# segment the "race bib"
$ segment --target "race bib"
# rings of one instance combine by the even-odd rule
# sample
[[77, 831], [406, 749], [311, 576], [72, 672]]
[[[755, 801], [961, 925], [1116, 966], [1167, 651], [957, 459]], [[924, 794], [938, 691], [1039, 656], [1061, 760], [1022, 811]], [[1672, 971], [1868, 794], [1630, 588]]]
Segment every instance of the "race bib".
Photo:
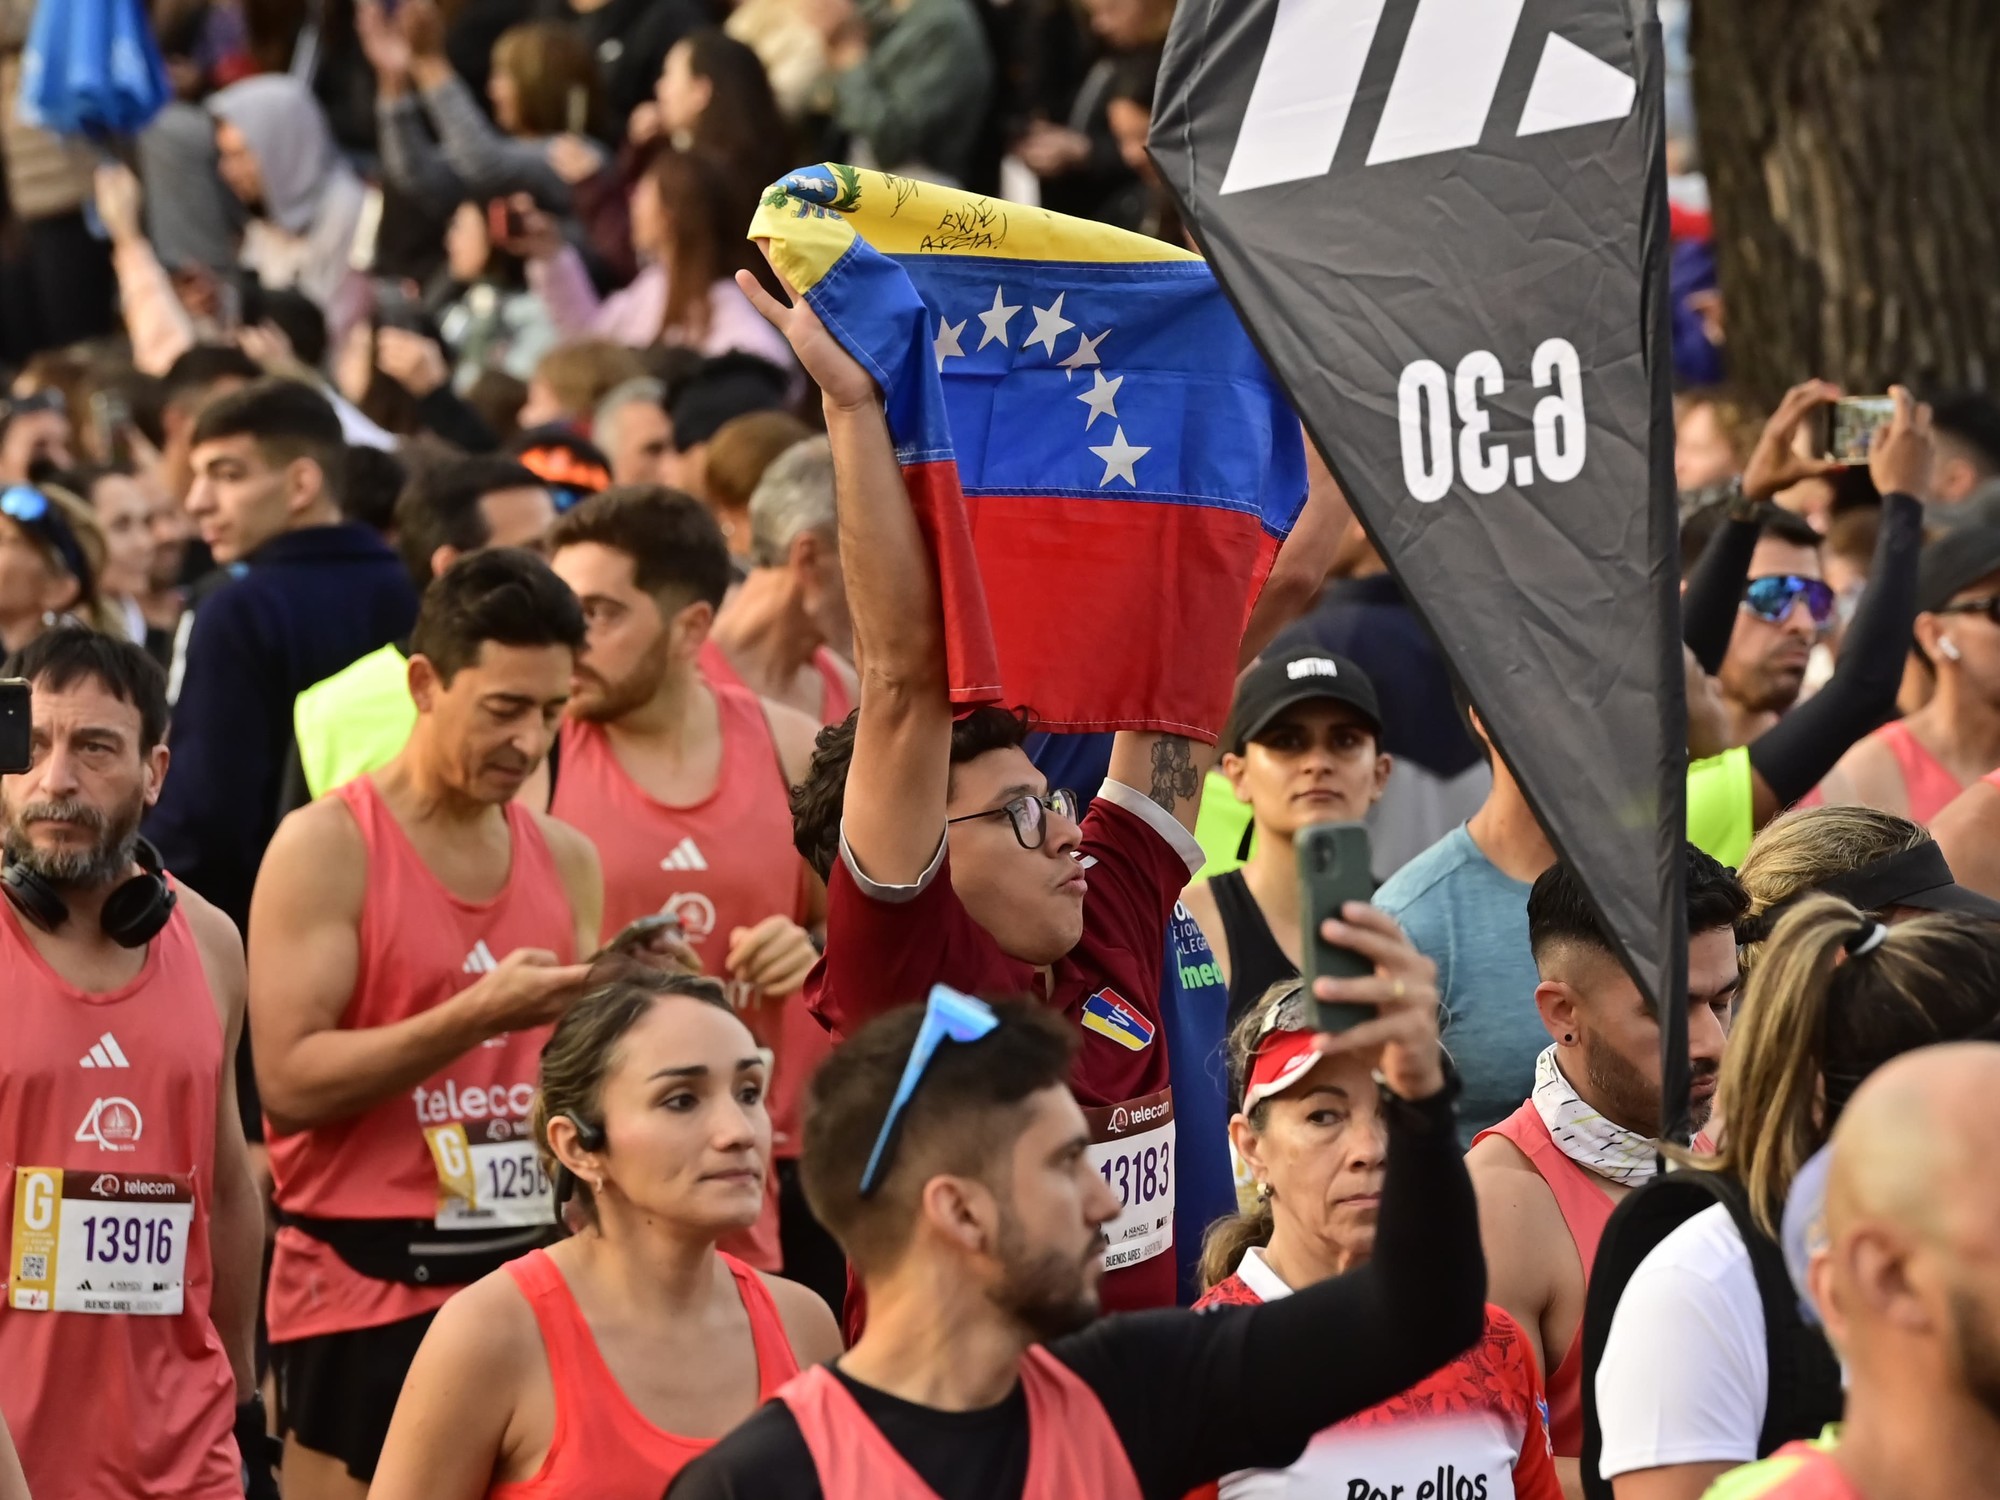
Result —
[[1114, 1106], [1084, 1110], [1090, 1133], [1089, 1159], [1121, 1200], [1124, 1211], [1104, 1228], [1109, 1242], [1103, 1258], [1107, 1272], [1133, 1265], [1169, 1250], [1173, 1246], [1175, 1131], [1171, 1089], [1163, 1091]]
[[16, 1169], [15, 1208], [9, 1260], [9, 1306], [15, 1310], [168, 1316], [183, 1312], [185, 1268], [194, 1210], [192, 1177], [21, 1167]]
[[462, 1123], [428, 1127], [424, 1133], [438, 1175], [439, 1193], [434, 1227], [443, 1230], [549, 1226], [556, 1222], [552, 1188], [533, 1139], [521, 1138], [497, 1142], [470, 1142]]

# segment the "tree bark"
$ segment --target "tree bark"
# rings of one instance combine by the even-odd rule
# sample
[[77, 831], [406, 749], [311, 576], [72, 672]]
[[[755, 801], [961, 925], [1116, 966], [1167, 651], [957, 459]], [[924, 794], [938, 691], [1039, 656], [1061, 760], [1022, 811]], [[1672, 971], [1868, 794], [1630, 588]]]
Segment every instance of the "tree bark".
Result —
[[1731, 382], [1753, 399], [1773, 404], [1787, 387], [1813, 375], [1835, 380], [1852, 394], [1877, 393], [1895, 380], [1924, 389], [1987, 387], [2000, 380], [2000, 4], [1993, 0], [1695, 0], [1692, 16], [1693, 85], [1703, 161], [1714, 206]]

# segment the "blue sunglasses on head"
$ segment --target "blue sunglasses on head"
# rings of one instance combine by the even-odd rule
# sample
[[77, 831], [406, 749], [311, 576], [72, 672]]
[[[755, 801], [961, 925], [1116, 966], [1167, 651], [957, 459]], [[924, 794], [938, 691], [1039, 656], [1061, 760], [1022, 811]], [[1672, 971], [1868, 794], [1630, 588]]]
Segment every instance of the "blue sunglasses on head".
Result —
[[1773, 624], [1781, 623], [1790, 613], [1795, 603], [1803, 596], [1815, 625], [1824, 627], [1832, 620], [1836, 603], [1833, 588], [1822, 580], [1795, 575], [1772, 575], [1751, 579], [1745, 587], [1743, 606], [1760, 619]]
[[886, 1170], [893, 1135], [908, 1104], [940, 1047], [946, 1042], [973, 1043], [997, 1029], [1000, 1020], [986, 1003], [941, 985], [932, 986], [922, 1023], [861, 1179], [859, 1191], [863, 1199], [873, 1194]]
[[49, 513], [51, 503], [43, 493], [29, 486], [15, 485], [0, 491], [0, 513], [19, 522], [32, 524], [44, 521]]

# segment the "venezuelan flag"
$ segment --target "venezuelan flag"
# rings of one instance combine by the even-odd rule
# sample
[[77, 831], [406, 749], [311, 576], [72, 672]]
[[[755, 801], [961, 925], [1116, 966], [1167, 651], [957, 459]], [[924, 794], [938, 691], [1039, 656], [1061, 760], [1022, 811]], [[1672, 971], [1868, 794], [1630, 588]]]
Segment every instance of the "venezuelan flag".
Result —
[[1051, 730], [1164, 729], [1214, 740], [1230, 699], [1241, 627], [1305, 498], [1300, 426], [1207, 266], [1198, 256], [1149, 238], [1019, 205], [841, 164], [797, 170], [767, 190], [750, 232], [830, 330], [880, 383], [907, 486], [940, 572], [954, 701], [1027, 703]]

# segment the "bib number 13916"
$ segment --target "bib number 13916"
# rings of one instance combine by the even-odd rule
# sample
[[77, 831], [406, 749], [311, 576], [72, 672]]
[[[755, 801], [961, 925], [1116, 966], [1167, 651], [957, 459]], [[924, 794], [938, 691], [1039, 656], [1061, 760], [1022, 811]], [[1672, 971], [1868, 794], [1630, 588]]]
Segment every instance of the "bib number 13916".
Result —
[[9, 1305], [16, 1310], [176, 1316], [183, 1308], [185, 1268], [194, 1209], [193, 1181], [185, 1177], [25, 1167], [16, 1170], [15, 1210], [9, 1257]]

